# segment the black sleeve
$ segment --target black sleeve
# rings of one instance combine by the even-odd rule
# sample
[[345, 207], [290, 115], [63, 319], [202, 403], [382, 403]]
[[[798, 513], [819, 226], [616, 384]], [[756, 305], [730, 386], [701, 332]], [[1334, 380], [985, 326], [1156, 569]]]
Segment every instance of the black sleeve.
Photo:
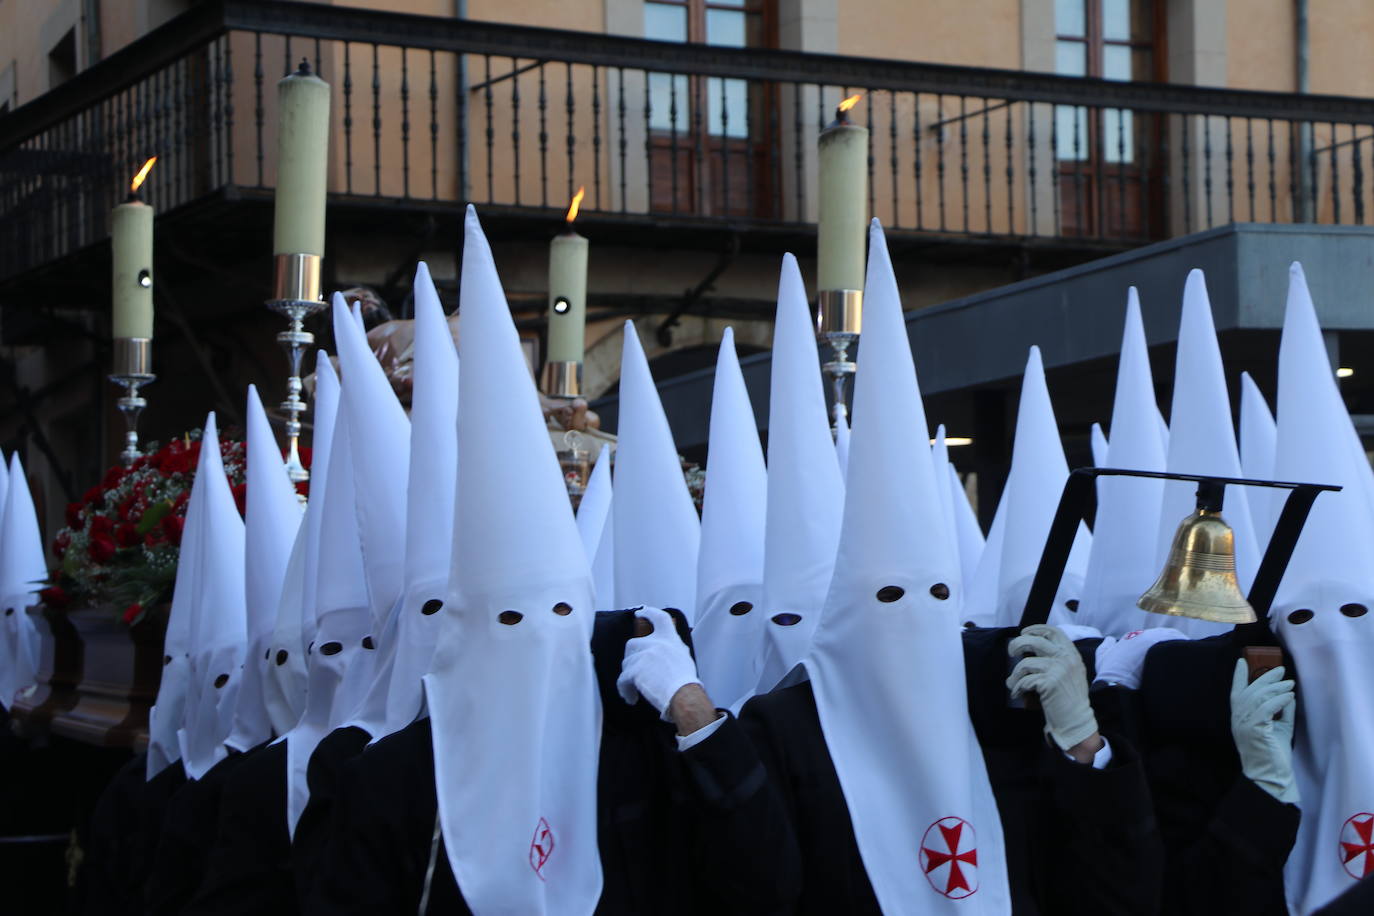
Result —
[[328, 844], [346, 763], [360, 753], [369, 738], [361, 729], [351, 728], [332, 731], [319, 743], [309, 760], [306, 773], [309, 798], [292, 834], [291, 862], [299, 902], [303, 912], [312, 892], [312, 883], [317, 875]]
[[187, 781], [172, 798], [163, 821], [145, 891], [146, 911], [150, 916], [173, 916], [180, 913], [195, 891], [202, 877], [204, 864], [203, 834], [208, 828], [204, 818], [203, 785], [196, 781]]
[[418, 861], [413, 837], [409, 837], [404, 818], [405, 805], [395, 798], [397, 787], [381, 784], [375, 775], [370, 780], [360, 758], [343, 764], [332, 819], [309, 900], [303, 911], [310, 916], [392, 916], [417, 913], [430, 844], [424, 844], [425, 862]]
[[1039, 835], [1054, 837], [1049, 847], [1036, 851], [1036, 858], [1046, 870], [1053, 901], [1046, 901], [1045, 912], [1060, 914], [1155, 914], [1160, 912], [1160, 887], [1163, 876], [1163, 849], [1143, 766], [1133, 746], [1120, 734], [1104, 735], [1112, 750], [1112, 761], [1101, 770], [1071, 760], [1056, 747], [1046, 747], [1047, 767], [1051, 784], [1051, 831]]
[[776, 768], [768, 765], [760, 748], [769, 744], [763, 736], [753, 741], [741, 722], [727, 713], [727, 718], [712, 735], [682, 753], [697, 802], [697, 831], [696, 854], [700, 867], [702, 897], [717, 900], [727, 911], [754, 914], [787, 911], [801, 893], [800, 853], [783, 798], [784, 791], [775, 778]]
[[1165, 880], [1165, 911], [1180, 914], [1231, 912], [1253, 914], [1286, 914], [1283, 868], [1297, 835], [1300, 813], [1296, 806], [1280, 802], [1241, 773], [1219, 801], [1205, 830], [1196, 830], [1187, 836], [1169, 836], [1169, 855]]

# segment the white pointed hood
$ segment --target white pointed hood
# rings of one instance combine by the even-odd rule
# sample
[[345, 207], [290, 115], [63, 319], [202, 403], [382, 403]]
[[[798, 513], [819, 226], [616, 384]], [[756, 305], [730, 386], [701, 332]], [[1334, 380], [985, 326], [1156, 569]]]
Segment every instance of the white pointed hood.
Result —
[[643, 604], [680, 609], [690, 623], [695, 621], [696, 574], [701, 526], [685, 482], [681, 462], [633, 322], [625, 322], [621, 370], [617, 452], [614, 482], [615, 576], [617, 601], [633, 606]]
[[440, 632], [451, 570], [455, 504], [459, 367], [458, 358], [439, 299], [425, 262], [418, 264], [415, 280], [415, 332], [405, 544], [405, 593], [399, 610], [395, 654], [385, 706], [385, 721], [381, 729], [369, 728], [375, 737], [401, 729], [418, 717], [423, 701], [421, 678], [429, 669], [434, 646]]
[[963, 620], [981, 627], [996, 627], [1002, 551], [1005, 538], [1008, 503], [1008, 488], [1004, 485], [986, 538], [971, 579], [966, 576], [965, 596], [961, 611]]
[[[1186, 279], [1180, 323], [1166, 466], [1168, 472], [1236, 477], [1242, 474], [1226, 380], [1203, 274], [1193, 269]], [[1228, 488], [1223, 514], [1234, 533], [1237, 575], [1242, 591], [1248, 591], [1258, 566], [1260, 554], [1250, 516], [1248, 497]], [[1184, 481], [1167, 481], [1164, 486], [1155, 557], [1157, 566], [1163, 565], [1179, 523], [1195, 511], [1197, 484]], [[1230, 626], [1193, 619], [1153, 615], [1152, 625], [1170, 625], [1196, 638], [1228, 631]]]
[[[958, 552], [959, 543], [955, 522], [952, 492], [948, 487], [936, 485], [936, 489], [940, 504], [940, 522], [942, 529], [955, 535], [954, 543], [956, 548], [956, 555], [959, 559], [959, 575], [958, 582], [960, 595], [965, 594], [963, 571], [964, 565], [962, 556]], [[937, 485], [949, 462], [945, 425], [939, 424], [931, 448], [932, 465], [937, 477]]]
[[1374, 719], [1374, 616], [1367, 612], [1374, 604], [1374, 518], [1360, 488], [1364, 470], [1349, 444], [1355, 432], [1339, 393], [1300, 264], [1290, 268], [1290, 286], [1280, 349], [1275, 474], [1279, 479], [1342, 485], [1343, 491], [1318, 495], [1285, 575], [1269, 619], [1296, 662], [1300, 683], [1294, 761], [1302, 812], [1297, 839], [1285, 869], [1285, 889], [1293, 912], [1310, 913], [1374, 870], [1370, 840], [1374, 803], [1374, 733], [1368, 726]]
[[457, 504], [462, 508], [455, 528], [451, 602], [425, 685], [432, 726], [438, 808], [446, 852], [460, 891], [473, 913], [557, 916], [593, 913], [602, 889], [595, 805], [602, 711], [589, 645], [594, 615], [591, 574], [559, 466], [489, 248], [472, 207], [467, 210], [462, 270]]
[[305, 776], [310, 756], [325, 734], [342, 724], [356, 707], [371, 679], [361, 684], [349, 676], [361, 654], [376, 651], [363, 646], [372, 624], [355, 495], [351, 419], [341, 405], [334, 424], [325, 489], [320, 502], [320, 527], [315, 590], [315, 632], [308, 653], [308, 680], [305, 711], [288, 736], [288, 827], [293, 832], [310, 794]]
[[885, 914], [1006, 913], [1011, 908], [1000, 819], [967, 709], [958, 596], [947, 585], [959, 571], [950, 536], [929, 522], [939, 512], [936, 475], [929, 459], [929, 435], [896, 286], [882, 231], [874, 220], [865, 293], [865, 331], [858, 350], [851, 448], [842, 528], [834, 577], [807, 661], [824, 737], [849, 808], [859, 851], [878, 902]]
[[167, 767], [182, 760], [181, 744], [178, 735], [188, 714], [188, 702], [192, 673], [192, 619], [196, 612], [200, 555], [199, 544], [201, 540], [206, 484], [194, 477], [187, 503], [175, 577], [174, 590], [164, 640], [163, 666], [156, 701], [149, 714], [149, 739], [146, 778], [151, 779]]
[[1107, 467], [1109, 443], [1100, 423], [1093, 423], [1091, 429], [1091, 436], [1090, 440], [1092, 459], [1095, 467]]
[[587, 555], [591, 559], [597, 607], [601, 609], [614, 609], [614, 585], [612, 505], [613, 495], [611, 472], [611, 453], [609, 445], [603, 444], [591, 473], [576, 515], [577, 526]]
[[[1132, 630], [1171, 623], [1172, 619], [1138, 610], [1136, 600], [1157, 578], [1156, 536], [1162, 498], [1162, 481], [1142, 478], [1104, 477], [1097, 482], [1098, 505], [1078, 622], [1098, 628], [1102, 633], [1119, 637]], [[1111, 422], [1107, 462], [1108, 467], [1149, 471], [1165, 470], [1165, 449], [1138, 297], [1134, 286], [1129, 290]]]
[[[1250, 375], [1244, 371], [1241, 376], [1240, 434], [1240, 459], [1243, 477], [1268, 480], [1273, 479], [1277, 432], [1274, 418], [1267, 402]], [[1237, 488], [1248, 502], [1257, 545], [1261, 559], [1271, 536], [1285, 493], [1267, 488], [1244, 487]]]
[[280, 736], [293, 729], [304, 711], [308, 680], [308, 648], [315, 637], [315, 595], [322, 516], [339, 395], [339, 382], [325, 350], [318, 350], [316, 364], [316, 385], [313, 409], [312, 464], [309, 486], [310, 500], [294, 540], [276, 609], [276, 618], [270, 642], [271, 659], [264, 691], [267, 707], [275, 732]]
[[832, 443], [814, 327], [796, 260], [790, 253], [784, 257], [780, 276], [773, 344], [770, 389], [768, 459], [763, 595], [765, 646], [757, 692], [769, 692], [809, 651], [834, 566], [845, 493], [836, 452]]
[[[1068, 468], [1047, 387], [1039, 348], [1032, 346], [1024, 373], [1010, 469], [1003, 499], [1007, 510], [999, 570], [996, 626], [1018, 625], [1068, 476]], [[1051, 608], [1049, 622], [1056, 625], [1078, 623], [1076, 609], [1081, 599], [1091, 537], [1084, 525], [1080, 525]]]
[[206, 420], [194, 486], [203, 487], [201, 530], [196, 547], [199, 556], [191, 626], [191, 676], [185, 725], [179, 735], [187, 776], [197, 780], [228, 753], [225, 743], [231, 733], [237, 700], [244, 678], [243, 666], [247, 650], [247, 610], [245, 594], [245, 530], [223, 466], [215, 418], [212, 412]]
[[752, 695], [759, 679], [764, 630], [762, 604], [767, 476], [754, 414], [735, 351], [733, 329], [726, 328], [719, 350], [711, 411], [697, 584], [698, 612], [693, 638], [699, 674], [716, 704], [729, 707]]
[[985, 539], [972, 505], [957, 472], [952, 463], [947, 463], [951, 501], [961, 569], [965, 595], [970, 591], [970, 585], [975, 579], [985, 545]]
[[41, 649], [40, 637], [27, 611], [48, 575], [39, 525], [24, 469], [17, 453], [11, 455], [7, 476], [0, 461], [0, 477], [7, 477], [7, 485], [0, 488], [0, 575], [0, 634], [0, 707], [5, 709], [12, 703], [15, 693], [36, 683]]
[[227, 742], [235, 750], [244, 751], [272, 737], [273, 727], [266, 700], [268, 670], [272, 665], [270, 644], [291, 554], [303, 512], [255, 387], [249, 385], [246, 409], [247, 440], [245, 538], [245, 590], [248, 648], [244, 664], [244, 676], [234, 717], [234, 728]]

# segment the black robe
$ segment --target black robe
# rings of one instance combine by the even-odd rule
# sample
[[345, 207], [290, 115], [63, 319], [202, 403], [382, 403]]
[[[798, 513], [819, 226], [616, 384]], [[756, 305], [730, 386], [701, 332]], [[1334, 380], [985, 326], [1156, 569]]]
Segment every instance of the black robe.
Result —
[[333, 825], [336, 797], [340, 790], [344, 764], [361, 753], [371, 739], [371, 735], [359, 726], [349, 726], [333, 730], [320, 741], [309, 759], [306, 774], [309, 797], [291, 840], [291, 862], [300, 908], [304, 911], [311, 894], [312, 885], [325, 855]]
[[[630, 612], [598, 613], [592, 647], [604, 713], [598, 780], [598, 842], [604, 874], [604, 891], [596, 912], [610, 916], [678, 916], [702, 911], [694, 905], [692, 892], [695, 873], [690, 853], [692, 831], [691, 800], [671, 728], [644, 701], [631, 708], [614, 689], [627, 641], [633, 632], [634, 618]], [[344, 765], [345, 780], [336, 801], [327, 857], [315, 883], [309, 914], [416, 914], [432, 863], [427, 913], [469, 914], [452, 873], [442, 839], [436, 836], [437, 802], [430, 721], [424, 719], [376, 743]]]
[[[1014, 914], [1157, 913], [1160, 849], [1140, 761], [1125, 737], [1108, 732], [1113, 761], [1102, 771], [1076, 763], [1045, 742], [1040, 712], [1007, 708], [1005, 645], [1013, 630], [966, 633], [965, 645], [970, 707], [976, 730], [990, 739], [983, 751], [1004, 827]], [[881, 913], [856, 842], [845, 798], [823, 735], [810, 683], [804, 682], [750, 700], [739, 719], [725, 723], [717, 733], [684, 753], [710, 818], [704, 826], [712, 837], [702, 845], [708, 884], [722, 889], [733, 913], [864, 914]]]
[[290, 859], [291, 848], [287, 822], [286, 743], [269, 744], [243, 761], [226, 779], [219, 807], [219, 818], [205, 876], [193, 900], [184, 911], [185, 916], [228, 916], [232, 914], [277, 914], [285, 916], [299, 912]]
[[91, 916], [135, 916], [143, 910], [143, 882], [146, 865], [143, 859], [143, 810], [146, 781], [146, 752], [130, 759], [108, 784], [97, 803], [85, 831], [84, 854], [80, 875], [85, 913]]
[[187, 780], [172, 796], [167, 807], [145, 891], [146, 913], [150, 916], [173, 916], [180, 913], [192, 898], [204, 877], [209, 863], [219, 814], [221, 794], [227, 778], [252, 752], [238, 753], [231, 750], [228, 755], [213, 766], [198, 780]]
[[1243, 775], [1230, 728], [1230, 693], [1236, 660], [1254, 637], [1235, 632], [1207, 639], [1167, 641], [1152, 648], [1146, 658], [1139, 697], [1143, 753], [1166, 852], [1163, 912], [1184, 916], [1232, 912], [1255, 916], [1287, 916], [1282, 870], [1296, 837], [1301, 812], [1296, 806], [1278, 801]]

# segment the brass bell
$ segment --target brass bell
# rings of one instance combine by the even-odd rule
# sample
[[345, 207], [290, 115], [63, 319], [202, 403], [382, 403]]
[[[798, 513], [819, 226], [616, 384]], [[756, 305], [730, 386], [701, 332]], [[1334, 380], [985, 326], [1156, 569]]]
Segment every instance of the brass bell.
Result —
[[1252, 623], [1257, 620], [1256, 614], [1240, 590], [1235, 571], [1234, 533], [1220, 514], [1223, 484], [1204, 480], [1199, 486], [1197, 511], [1182, 520], [1175, 534], [1167, 561], [1157, 580], [1138, 600], [1137, 607], [1150, 612], [1230, 624]]

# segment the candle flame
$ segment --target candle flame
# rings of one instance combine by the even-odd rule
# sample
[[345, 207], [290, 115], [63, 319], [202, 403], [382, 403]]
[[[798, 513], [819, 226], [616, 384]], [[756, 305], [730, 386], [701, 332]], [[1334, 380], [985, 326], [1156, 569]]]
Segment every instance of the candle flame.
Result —
[[136, 193], [146, 179], [158, 157], [154, 156], [146, 161], [131, 181], [130, 189], [131, 193]]
[[567, 224], [572, 224], [576, 218], [580, 208], [580, 205], [585, 195], [585, 187], [580, 187], [572, 198], [569, 209], [567, 213], [566, 220]]
[[862, 98], [862, 94], [856, 94], [845, 99], [839, 103], [837, 110], [842, 113], [847, 112], [857, 105]]

